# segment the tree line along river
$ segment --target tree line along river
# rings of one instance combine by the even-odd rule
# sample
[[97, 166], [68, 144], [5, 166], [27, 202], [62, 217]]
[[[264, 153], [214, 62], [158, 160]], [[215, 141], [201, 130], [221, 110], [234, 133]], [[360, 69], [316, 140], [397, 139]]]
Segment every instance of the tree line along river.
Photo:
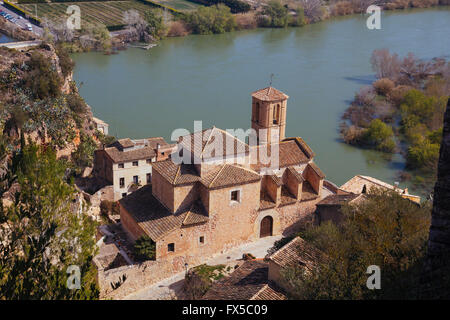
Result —
[[390, 183], [396, 182], [396, 174], [404, 168], [404, 160], [397, 154], [389, 162], [378, 152], [360, 149], [344, 144], [339, 137], [339, 125], [342, 114], [361, 86], [371, 84], [375, 78], [369, 61], [374, 49], [386, 48], [403, 56], [410, 52], [421, 58], [450, 57], [450, 8], [442, 7], [423, 10], [411, 10], [382, 13], [382, 30], [367, 30], [365, 16], [342, 17], [300, 28], [274, 29], [262, 29], [204, 36], [193, 35], [181, 38], [170, 38], [162, 41], [152, 50], [131, 49], [109, 56], [98, 53], [73, 54], [76, 64], [74, 78], [81, 86], [81, 94], [92, 108], [95, 115], [110, 124], [110, 134], [120, 137], [140, 138], [154, 136], [162, 136], [169, 140], [173, 130], [177, 128], [192, 130], [194, 120], [202, 120], [204, 128], [214, 125], [221, 128], [249, 128], [251, 117], [251, 92], [267, 86], [273, 73], [273, 85], [290, 96], [288, 103], [286, 136], [302, 136], [316, 153], [316, 161], [330, 180], [340, 185], [356, 174], [370, 175]]

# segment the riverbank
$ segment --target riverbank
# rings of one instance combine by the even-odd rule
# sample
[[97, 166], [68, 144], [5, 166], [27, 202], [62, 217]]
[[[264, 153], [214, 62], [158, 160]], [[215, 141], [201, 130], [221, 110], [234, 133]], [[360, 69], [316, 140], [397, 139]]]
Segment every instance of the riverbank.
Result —
[[[117, 55], [106, 56], [100, 53], [73, 54], [76, 64], [74, 78], [78, 83], [84, 82], [79, 92], [93, 108], [95, 115], [110, 124], [110, 134], [120, 137], [140, 138], [150, 136], [162, 136], [169, 142], [173, 128], [185, 128], [192, 131], [194, 120], [203, 120], [203, 129], [215, 125], [221, 128], [248, 128], [250, 124], [250, 93], [269, 84], [270, 74], [274, 74], [273, 85], [290, 96], [288, 103], [287, 136], [302, 136], [317, 155], [316, 161], [326, 174], [328, 179], [339, 185], [344, 183], [357, 174], [372, 176], [392, 184], [398, 180], [398, 173], [406, 168], [404, 158], [397, 154], [387, 161], [382, 153], [372, 150], [363, 150], [343, 143], [339, 136], [339, 120], [360, 87], [365, 84], [369, 85], [376, 80], [369, 63], [374, 49], [387, 48], [401, 56], [413, 51], [419, 59], [428, 59], [449, 54], [450, 46], [447, 35], [450, 7], [403, 11], [387, 11], [382, 14], [382, 30], [367, 30], [366, 17], [359, 15], [342, 17], [298, 28], [257, 29], [214, 35], [190, 36], [164, 39], [150, 51], [132, 48]], [[403, 182], [401, 187], [411, 187], [411, 182]]]

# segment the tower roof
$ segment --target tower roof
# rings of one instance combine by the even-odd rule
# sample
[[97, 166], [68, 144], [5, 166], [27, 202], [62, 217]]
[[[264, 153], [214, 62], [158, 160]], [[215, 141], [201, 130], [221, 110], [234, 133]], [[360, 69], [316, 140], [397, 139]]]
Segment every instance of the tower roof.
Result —
[[272, 87], [266, 87], [268, 88], [261, 89], [256, 91], [252, 93], [252, 97], [253, 97], [262, 101], [271, 101], [284, 100], [289, 98], [289, 96], [288, 96], [282, 92]]

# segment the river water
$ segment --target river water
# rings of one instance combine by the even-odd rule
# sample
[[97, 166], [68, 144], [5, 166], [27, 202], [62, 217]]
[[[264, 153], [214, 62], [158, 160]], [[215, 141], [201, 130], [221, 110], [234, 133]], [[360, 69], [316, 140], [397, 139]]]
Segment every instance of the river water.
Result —
[[4, 43], [11, 42], [14, 40], [5, 35], [1, 33], [0, 34], [0, 43]]
[[450, 55], [450, 8], [445, 8], [382, 13], [382, 30], [367, 30], [364, 16], [343, 17], [300, 28], [252, 30], [219, 35], [193, 36], [167, 39], [151, 50], [130, 49], [117, 55], [106, 56], [100, 53], [75, 54], [76, 67], [74, 77], [78, 83], [83, 82], [80, 93], [91, 106], [95, 115], [110, 124], [110, 133], [118, 137], [140, 138], [154, 136], [162, 136], [169, 139], [174, 128], [192, 129], [194, 120], [203, 120], [203, 128], [215, 125], [221, 128], [249, 128], [251, 114], [251, 92], [267, 86], [273, 73], [273, 86], [289, 95], [286, 136], [302, 136], [316, 153], [315, 160], [330, 180], [340, 185], [356, 174], [370, 175], [394, 184], [396, 174], [405, 166], [402, 157], [397, 155], [389, 162], [378, 152], [358, 149], [344, 144], [339, 139], [339, 127], [340, 117], [361, 86], [370, 84], [375, 78], [370, 65], [370, 58], [374, 49], [387, 48], [402, 55], [412, 52], [418, 57], [426, 59]]

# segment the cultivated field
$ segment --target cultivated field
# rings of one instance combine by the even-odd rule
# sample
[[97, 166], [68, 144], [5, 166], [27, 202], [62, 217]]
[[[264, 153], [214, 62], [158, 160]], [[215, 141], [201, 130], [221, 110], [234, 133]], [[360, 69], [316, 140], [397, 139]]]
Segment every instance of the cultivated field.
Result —
[[[123, 13], [128, 10], [133, 9], [139, 11], [142, 15], [147, 11], [153, 9], [153, 7], [137, 1], [103, 1], [101, 2], [76, 2], [72, 3], [68, 2], [60, 3], [17, 4], [19, 7], [28, 12], [30, 16], [36, 17], [39, 19], [46, 18], [52, 21], [59, 21], [68, 16], [66, 12], [68, 5], [76, 5], [80, 7], [82, 28], [84, 28], [101, 23], [109, 27], [115, 27], [123, 25]], [[199, 6], [186, 0], [160, 0], [154, 1], [177, 10], [183, 11], [192, 10]]]

